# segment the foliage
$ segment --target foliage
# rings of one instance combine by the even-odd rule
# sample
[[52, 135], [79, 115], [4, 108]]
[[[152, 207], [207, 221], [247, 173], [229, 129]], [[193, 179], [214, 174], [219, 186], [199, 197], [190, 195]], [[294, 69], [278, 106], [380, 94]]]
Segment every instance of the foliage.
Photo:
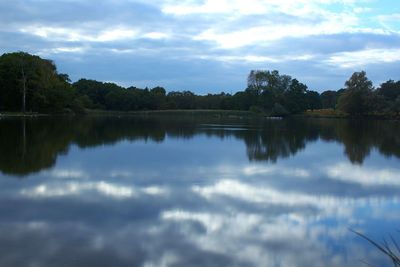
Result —
[[[248, 77], [248, 87], [245, 92], [249, 95], [250, 102], [258, 106], [263, 107], [266, 112], [275, 113], [279, 110], [279, 113], [291, 114], [304, 112], [308, 107], [310, 105], [314, 106], [315, 102], [315, 94], [308, 94], [306, 85], [288, 75], [280, 75], [277, 70], [271, 71], [252, 70]], [[319, 94], [315, 92], [318, 96], [319, 99]]]
[[386, 82], [382, 84], [381, 84], [380, 88], [377, 90], [379, 94], [383, 96], [386, 100], [395, 99], [400, 96], [400, 81], [394, 82], [396, 81], [390, 80]]
[[337, 91], [336, 91], [329, 90], [325, 91], [320, 95], [322, 107], [324, 109], [335, 109], [339, 95]]
[[275, 103], [275, 104], [272, 110], [271, 115], [274, 116], [285, 116], [289, 115], [289, 111], [286, 110], [285, 107], [284, 107], [280, 104], [279, 103]]
[[105, 83], [94, 80], [81, 79], [72, 84], [67, 74], [58, 73], [55, 64], [51, 61], [22, 52], [3, 54], [0, 58], [0, 111], [24, 111], [53, 113], [58, 112], [72, 112], [78, 114], [85, 114], [87, 109], [122, 111], [157, 110], [180, 109], [178, 110], [199, 109], [232, 110], [250, 111], [275, 116], [282, 116], [303, 113], [308, 110], [331, 109], [338, 108], [338, 114], [360, 115], [373, 114], [387, 114], [393, 116], [400, 116], [400, 81], [390, 80], [384, 83], [375, 91], [364, 71], [354, 73], [345, 84], [345, 88], [337, 91], [328, 90], [320, 94], [315, 91], [308, 90], [306, 85], [288, 75], [281, 74], [276, 70], [251, 70], [247, 79], [247, 88], [232, 95], [223, 92], [218, 94], [197, 95], [190, 91], [172, 91], [168, 92], [162, 87], [158, 86], [151, 89], [132, 87], [125, 88], [114, 83]]
[[372, 92], [373, 88], [372, 83], [366, 76], [365, 70], [360, 72], [355, 72], [345, 84], [346, 88], [344, 93], [339, 97], [338, 104], [338, 109], [347, 113], [351, 115], [362, 115], [369, 112], [368, 105], [368, 98]]
[[[12, 111], [27, 110], [37, 112], [59, 112], [66, 108], [70, 108], [74, 95], [74, 90], [69, 83], [68, 75], [58, 73], [55, 65], [52, 61], [48, 60], [22, 52], [3, 54], [0, 58], [0, 109]], [[24, 90], [26, 95], [26, 106], [23, 100]]]
[[312, 111], [316, 109], [320, 109], [322, 108], [322, 104], [321, 97], [319, 93], [315, 91], [307, 91], [306, 94], [306, 99], [307, 109], [312, 110]]
[[345, 84], [346, 87], [344, 91], [338, 99], [337, 108], [346, 113], [352, 115], [362, 115], [369, 114], [376, 115], [383, 114], [392, 115], [390, 114], [399, 115], [400, 110], [398, 97], [400, 97], [400, 81], [395, 82], [390, 80], [382, 84], [378, 89], [374, 89], [371, 81], [367, 77], [365, 71], [355, 72]]

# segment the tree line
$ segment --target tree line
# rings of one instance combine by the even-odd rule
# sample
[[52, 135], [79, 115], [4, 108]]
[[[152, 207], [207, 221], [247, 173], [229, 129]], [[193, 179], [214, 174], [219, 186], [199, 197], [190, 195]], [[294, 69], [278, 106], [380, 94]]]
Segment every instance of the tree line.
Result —
[[302, 113], [307, 110], [328, 109], [335, 109], [350, 115], [383, 114], [400, 115], [400, 81], [390, 80], [384, 83], [378, 88], [374, 88], [372, 83], [367, 77], [364, 71], [354, 73], [345, 83], [345, 87], [336, 91], [328, 90], [321, 93], [307, 89], [307, 85], [288, 75], [283, 75], [276, 71], [252, 70], [249, 74], [247, 80], [247, 88], [234, 94], [221, 93], [217, 94], [197, 95], [190, 91], [172, 91], [167, 93], [164, 87], [146, 88], [129, 87], [125, 88], [114, 83], [106, 83], [98, 81], [85, 79], [72, 83], [67, 74], [58, 73], [55, 62], [22, 52], [3, 54], [0, 58], [0, 111], [22, 111], [50, 113], [63, 113], [67, 112], [82, 113], [89, 109], [124, 111], [156, 110], [193, 109], [237, 110], [251, 111], [276, 116]]

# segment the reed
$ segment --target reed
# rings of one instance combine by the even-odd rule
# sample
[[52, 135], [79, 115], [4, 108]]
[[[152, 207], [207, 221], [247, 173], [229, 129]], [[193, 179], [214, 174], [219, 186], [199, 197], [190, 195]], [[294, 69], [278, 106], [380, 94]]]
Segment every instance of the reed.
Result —
[[[384, 238], [382, 243], [379, 243], [373, 240], [367, 236], [359, 232], [352, 229], [349, 229], [350, 231], [359, 236], [370, 243], [390, 259], [395, 267], [400, 267], [400, 247], [396, 240], [394, 239], [392, 235], [389, 235], [390, 239], [389, 241]], [[371, 265], [365, 262], [367, 265], [371, 266]]]

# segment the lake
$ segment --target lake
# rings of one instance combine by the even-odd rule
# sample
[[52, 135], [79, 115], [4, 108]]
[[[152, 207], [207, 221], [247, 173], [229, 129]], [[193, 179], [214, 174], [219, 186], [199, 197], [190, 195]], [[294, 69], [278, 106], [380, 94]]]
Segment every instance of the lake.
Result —
[[362, 260], [375, 266], [390, 266], [390, 262], [373, 246], [348, 229], [359, 231], [378, 241], [391, 236], [400, 241], [400, 122], [390, 121], [321, 119], [272, 119], [207, 116], [133, 116], [129, 117], [81, 117], [0, 118], [0, 266], [14, 267], [29, 266], [72, 266], [76, 267], [131, 266], [363, 266]]

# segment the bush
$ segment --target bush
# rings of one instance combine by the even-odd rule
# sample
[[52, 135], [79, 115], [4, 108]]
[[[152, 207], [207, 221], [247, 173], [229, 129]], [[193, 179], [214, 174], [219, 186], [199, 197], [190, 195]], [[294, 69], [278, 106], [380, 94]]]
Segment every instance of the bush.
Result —
[[272, 116], [286, 116], [290, 114], [287, 109], [280, 104], [279, 103], [275, 103], [275, 104], [272, 110], [271, 115]]
[[254, 105], [250, 107], [249, 110], [251, 112], [256, 113], [260, 114], [258, 113], [262, 113], [264, 112], [263, 108], [259, 106]]

